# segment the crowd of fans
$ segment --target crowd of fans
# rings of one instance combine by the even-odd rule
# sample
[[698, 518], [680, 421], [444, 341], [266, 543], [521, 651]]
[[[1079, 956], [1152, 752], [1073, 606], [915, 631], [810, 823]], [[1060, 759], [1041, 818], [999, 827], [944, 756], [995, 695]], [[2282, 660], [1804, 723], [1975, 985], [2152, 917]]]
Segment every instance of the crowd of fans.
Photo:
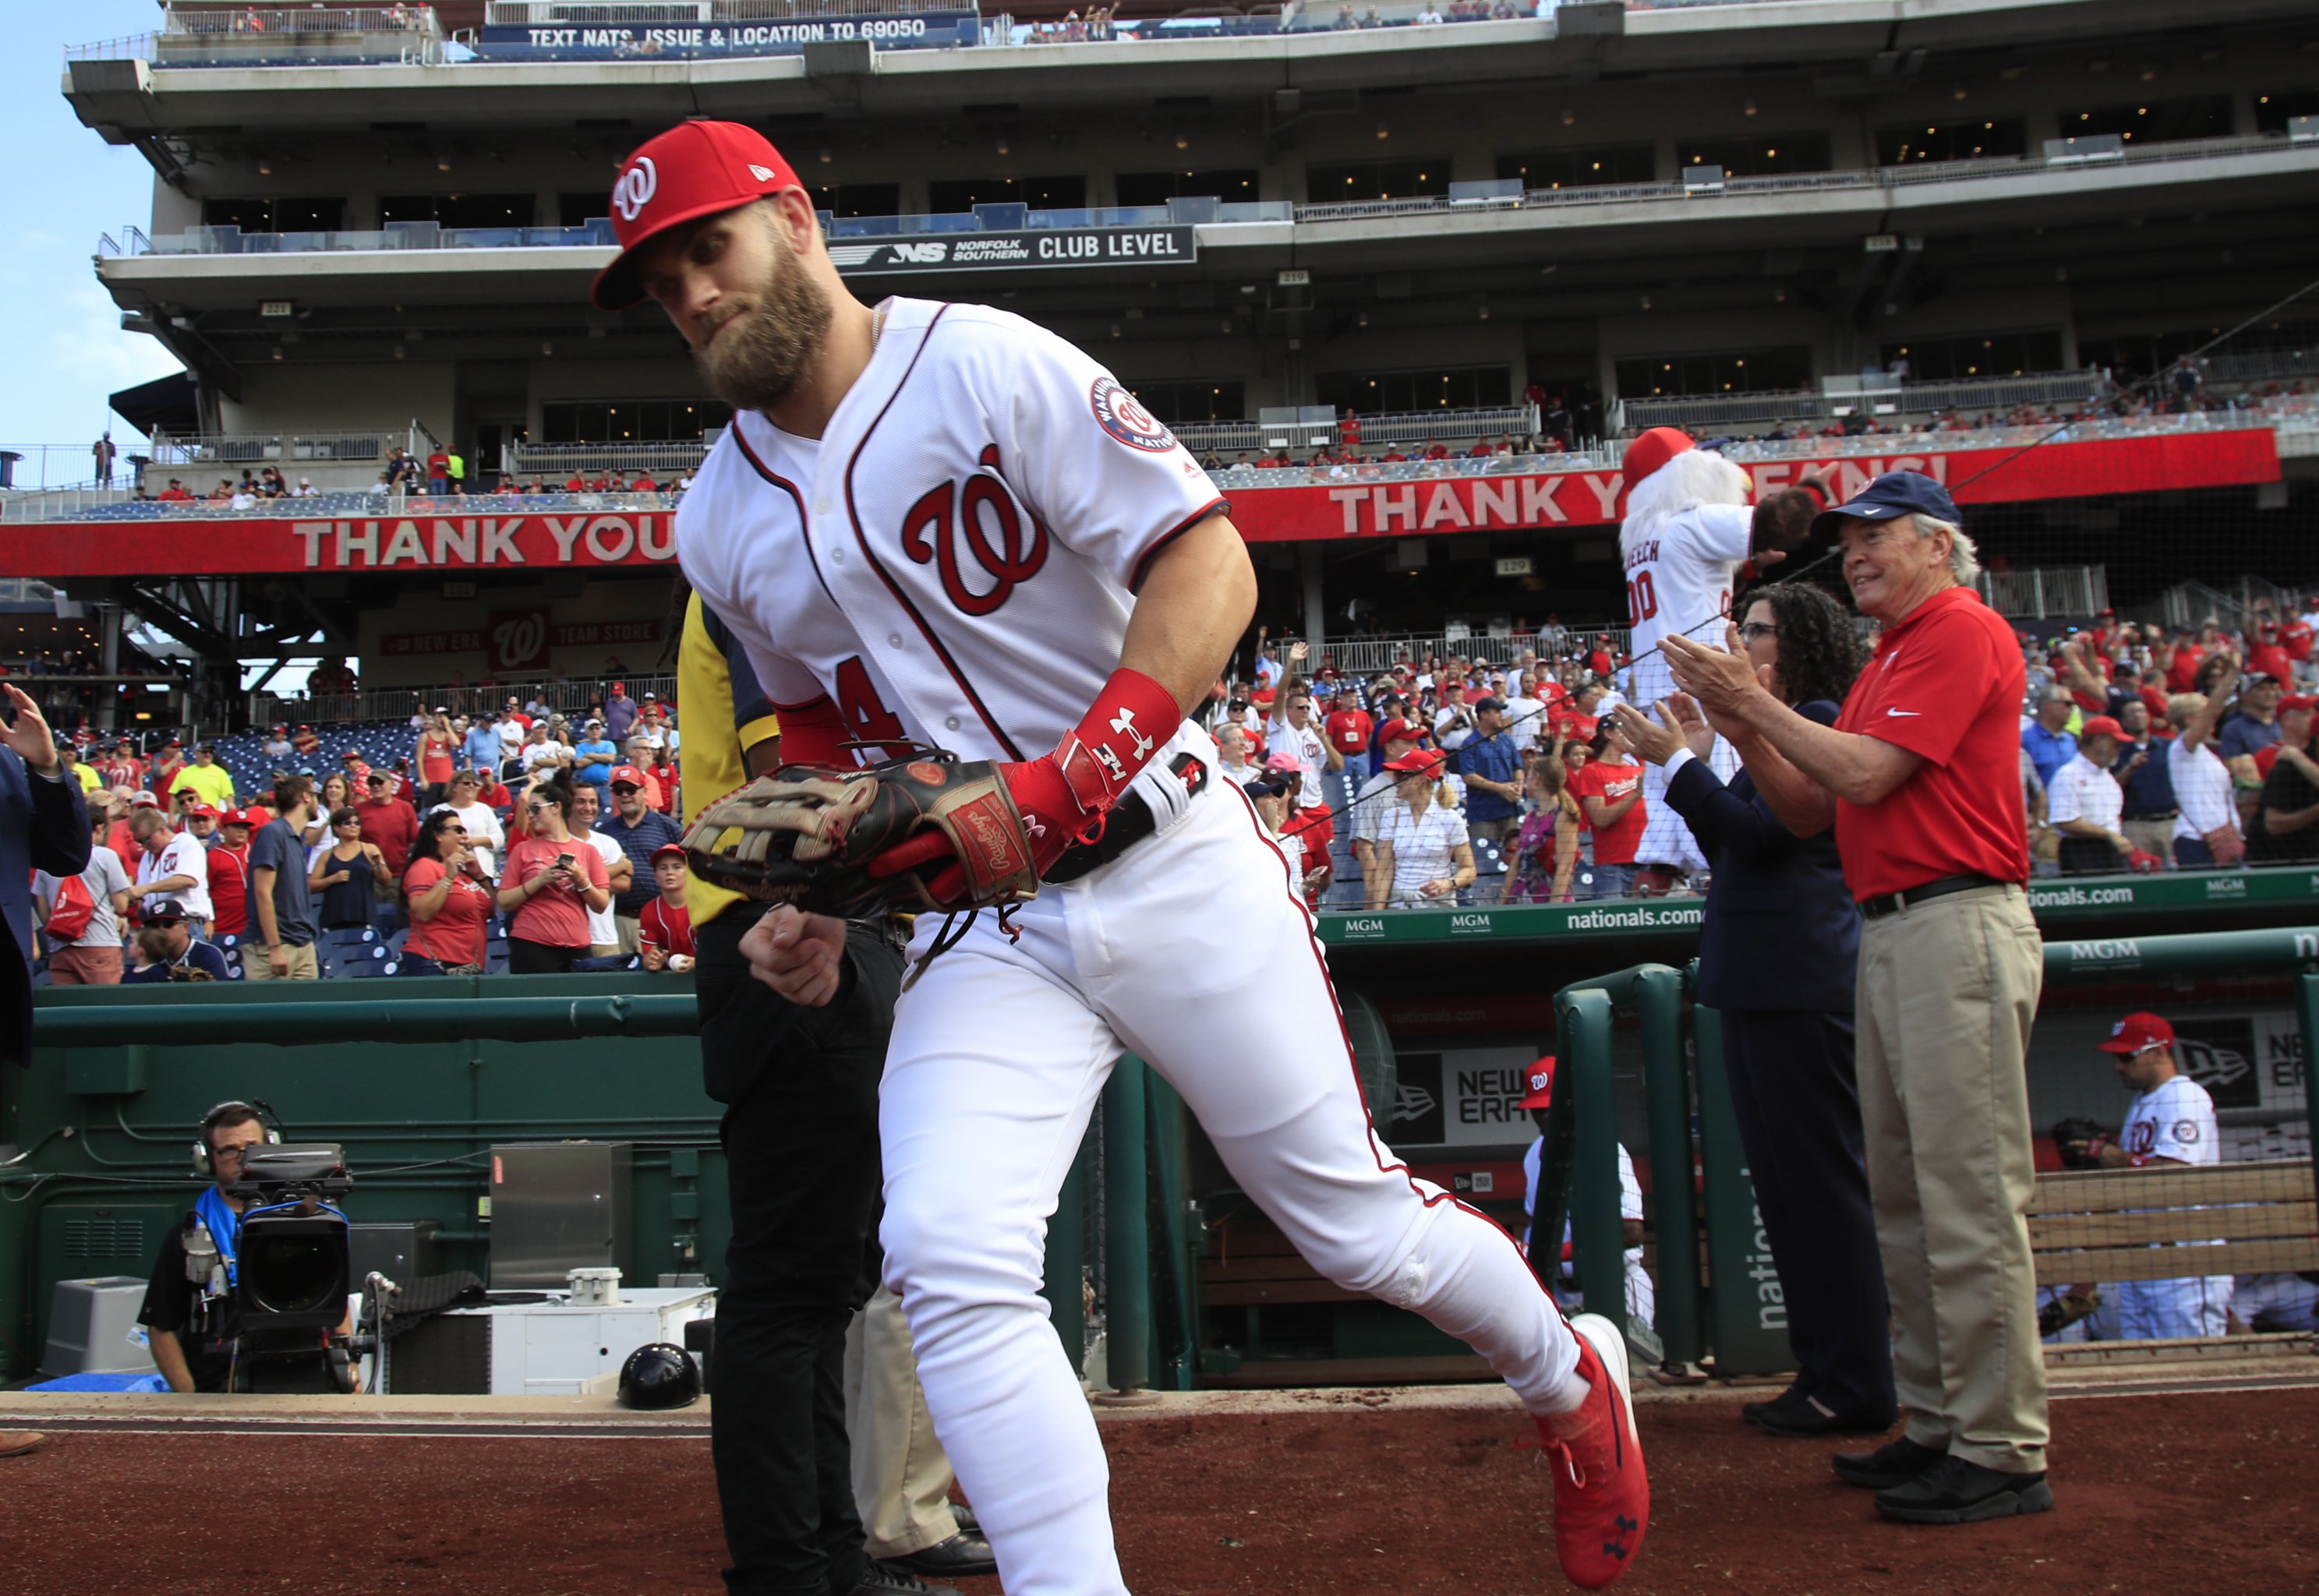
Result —
[[[1638, 762], [1610, 710], [1626, 700], [1629, 663], [1612, 636], [1551, 625], [1513, 640], [1508, 664], [1432, 653], [1358, 680], [1325, 662], [1308, 674], [1309, 650], [1296, 643], [1277, 660], [1261, 641], [1249, 677], [1218, 681], [1203, 715], [1219, 739], [1224, 772], [1249, 789], [1284, 848], [1300, 866], [1312, 903], [1347, 909], [1556, 902], [1654, 894], [1637, 876], [1637, 849], [1649, 819]], [[2172, 631], [2103, 614], [2062, 636], [2019, 635], [2028, 668], [2019, 761], [2034, 870], [2041, 876], [2211, 870], [2319, 860], [2319, 594], [2299, 614], [2279, 615], [2260, 603], [2241, 635], [2214, 622]]]
[[48, 979], [56, 986], [206, 979], [311, 979], [340, 975], [535, 972], [583, 969], [689, 969], [693, 951], [681, 846], [680, 735], [673, 712], [651, 694], [632, 701], [619, 682], [581, 720], [513, 699], [471, 718], [443, 707], [412, 717], [411, 751], [370, 762], [358, 745], [329, 759], [313, 726], [277, 724], [263, 735], [265, 779], [236, 780], [211, 745], [168, 738], [149, 751], [132, 735], [105, 739], [83, 730], [58, 739], [67, 775], [83, 787], [98, 848], [80, 876], [34, 880]]

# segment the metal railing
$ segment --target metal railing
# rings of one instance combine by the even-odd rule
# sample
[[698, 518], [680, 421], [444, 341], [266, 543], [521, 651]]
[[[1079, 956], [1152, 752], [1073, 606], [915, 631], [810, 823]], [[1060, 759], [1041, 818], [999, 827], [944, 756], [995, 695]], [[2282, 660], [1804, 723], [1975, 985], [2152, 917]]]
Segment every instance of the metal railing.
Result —
[[2007, 619], [2095, 616], [2109, 607], [2106, 565], [2010, 572], [1983, 572], [1973, 585], [1993, 610]]
[[152, 467], [161, 468], [292, 463], [383, 462], [395, 447], [422, 459], [438, 440], [416, 419], [391, 426], [340, 431], [274, 431], [176, 436], [155, 429], [149, 452]]
[[[1445, 660], [1455, 657], [1500, 669], [1512, 667], [1524, 654], [1535, 654], [1541, 662], [1553, 662], [1601, 646], [1615, 658], [1629, 651], [1631, 634], [1628, 627], [1577, 627], [1518, 630], [1504, 623], [1448, 628], [1439, 633], [1371, 636], [1331, 636], [1316, 650], [1321, 663], [1333, 666], [1340, 674], [1370, 678], [1405, 663], [1416, 668], [1430, 658]], [[1295, 639], [1277, 640], [1275, 649], [1283, 649]]]
[[549, 480], [551, 487], [572, 472], [638, 472], [683, 473], [697, 468], [714, 442], [714, 435], [704, 439], [640, 442], [510, 443], [502, 447], [501, 480], [536, 476]]
[[[1360, 446], [1364, 448], [1381, 444], [1423, 443], [1441, 438], [1512, 435], [1526, 442], [1540, 429], [1538, 408], [1526, 403], [1519, 405], [1367, 414], [1357, 417]], [[1193, 450], [1272, 451], [1283, 448], [1299, 453], [1318, 446], [1336, 447], [1342, 439], [1340, 422], [1283, 422], [1235, 420], [1184, 423], [1171, 428], [1180, 443]]]
[[1638, 430], [1661, 425], [1687, 428], [1845, 419], [1865, 415], [1924, 415], [1946, 411], [1999, 413], [2022, 404], [2081, 406], [2096, 401], [2110, 390], [2107, 376], [2099, 371], [2024, 374], [2015, 376], [1916, 382], [1894, 381], [1888, 386], [1863, 386], [1853, 392], [1798, 390], [1712, 395], [1683, 395], [1623, 398], [1617, 415], [1623, 425]]
[[489, 0], [484, 19], [488, 26], [661, 27], [920, 14], [931, 10], [979, 12], [978, 0], [941, 0], [937, 5], [924, 0]]
[[166, 35], [262, 37], [322, 32], [426, 32], [439, 35], [440, 30], [431, 4], [360, 6], [248, 7], [167, 7], [162, 32]]
[[647, 691], [667, 705], [674, 702], [676, 678], [672, 672], [644, 671], [582, 678], [519, 678], [506, 681], [453, 684], [411, 684], [363, 688], [352, 693], [290, 697], [261, 692], [251, 695], [253, 725], [268, 726], [278, 723], [322, 725], [401, 721], [442, 706], [456, 715], [490, 714], [510, 695], [527, 702], [537, 699], [567, 717], [586, 713], [591, 704], [602, 702], [613, 681], [622, 682], [627, 697], [640, 704]]

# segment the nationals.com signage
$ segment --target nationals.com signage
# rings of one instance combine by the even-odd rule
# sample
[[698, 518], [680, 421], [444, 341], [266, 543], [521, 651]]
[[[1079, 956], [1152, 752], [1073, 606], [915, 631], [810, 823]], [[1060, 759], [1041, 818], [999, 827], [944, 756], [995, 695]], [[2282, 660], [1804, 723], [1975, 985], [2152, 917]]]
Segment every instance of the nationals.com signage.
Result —
[[[491, 570], [654, 565], [674, 559], [674, 511], [318, 519], [272, 518], [46, 523], [10, 527], [0, 537], [0, 575], [61, 580], [77, 576]], [[1752, 464], [1759, 492], [1782, 487], [1816, 464], [1831, 469], [1845, 497], [1886, 469], [1918, 469], [1946, 483], [1968, 505], [2260, 483], [2280, 480], [2274, 433], [2266, 428], [2109, 439], [2036, 446]], [[1570, 472], [1230, 489], [1232, 520], [1250, 541], [1307, 541], [1493, 530], [1579, 528], [1615, 525], [1623, 512], [1624, 480], [1615, 472]]]

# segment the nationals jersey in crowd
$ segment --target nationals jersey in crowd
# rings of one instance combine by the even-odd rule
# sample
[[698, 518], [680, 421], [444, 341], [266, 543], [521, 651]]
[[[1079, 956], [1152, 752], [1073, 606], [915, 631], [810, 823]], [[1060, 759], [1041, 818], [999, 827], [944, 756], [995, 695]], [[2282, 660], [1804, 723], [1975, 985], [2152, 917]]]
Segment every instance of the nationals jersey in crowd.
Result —
[[[1033, 322], [986, 307], [893, 298], [871, 358], [817, 440], [783, 433], [756, 411], [743, 411], [706, 458], [677, 516], [678, 555], [688, 581], [742, 641], [763, 691], [777, 711], [833, 697], [851, 739], [932, 744], [970, 761], [1021, 761], [1049, 753], [1077, 724], [1118, 663], [1135, 586], [1169, 540], [1226, 507], [1194, 458], [1096, 361]], [[1162, 744], [1178, 735], [1173, 726], [1147, 729]]]
[[[1621, 527], [1620, 543], [1632, 631], [1629, 702], [1656, 722], [1656, 705], [1676, 690], [1659, 642], [1671, 631], [1713, 648], [1725, 643], [1720, 620], [1729, 615], [1736, 573], [1749, 556], [1755, 510], [1749, 505], [1694, 503], [1664, 516], [1631, 517]], [[1662, 766], [1651, 765], [1645, 773], [1646, 833], [1636, 855], [1638, 862], [1705, 870], [1707, 860], [1673, 806], [1664, 801], [1667, 778]], [[1709, 757], [1711, 769], [1728, 784], [1739, 763], [1728, 742], [1719, 736]]]

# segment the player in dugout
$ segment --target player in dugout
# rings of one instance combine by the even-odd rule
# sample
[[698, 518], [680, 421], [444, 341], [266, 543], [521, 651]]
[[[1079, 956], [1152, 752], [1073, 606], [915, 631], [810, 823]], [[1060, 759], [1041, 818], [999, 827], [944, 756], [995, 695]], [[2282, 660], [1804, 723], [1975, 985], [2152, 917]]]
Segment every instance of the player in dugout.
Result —
[[[1126, 1589], [1112, 1537], [1103, 1444], [1040, 1294], [1042, 1227], [1114, 1060], [1132, 1050], [1180, 1090], [1240, 1181], [1327, 1278], [1413, 1311], [1476, 1348], [1520, 1396], [1552, 1464], [1557, 1553], [1574, 1582], [1601, 1588], [1631, 1569], [1647, 1532], [1648, 1492], [1619, 1330], [1593, 1315], [1566, 1321], [1507, 1234], [1408, 1173], [1374, 1140], [1311, 919], [1242, 789], [1213, 777], [1214, 741], [1188, 721], [1251, 619], [1257, 584], [1245, 544], [1194, 457], [1094, 359], [1025, 320], [981, 306], [854, 299], [832, 260], [809, 194], [774, 146], [745, 126], [696, 121], [651, 139], [624, 163], [611, 202], [622, 252], [597, 280], [594, 302], [614, 311], [655, 299], [735, 416], [678, 512], [678, 559], [704, 602], [732, 628], [782, 724], [783, 759], [835, 771], [860, 763], [849, 742], [903, 754], [847, 781], [768, 782], [718, 800], [698, 824], [747, 830], [755, 855], [695, 850], [693, 866], [762, 887], [773, 859], [817, 903], [929, 901], [959, 913], [920, 916], [880, 1092], [886, 1276], [909, 1320], [928, 1405], [1014, 1596], [1115, 1596]], [[782, 903], [740, 939], [751, 977], [807, 1009], [844, 998], [847, 922]], [[854, 833], [839, 820], [832, 792], [919, 818]], [[811, 829], [817, 852], [771, 854], [766, 836]], [[1230, 940], [1233, 958], [1187, 959]], [[854, 894], [852, 871], [891, 892]]]
[[1893, 1321], [1896, 1396], [1908, 1416], [1903, 1436], [1870, 1454], [1837, 1454], [1834, 1467], [1847, 1483], [1877, 1490], [1877, 1510], [1899, 1521], [1950, 1525], [2050, 1509], [2047, 1402], [2026, 1213], [2035, 1182], [2025, 1059], [2042, 982], [2043, 944], [2025, 895], [2029, 866], [2017, 733], [2026, 672], [2015, 636], [1971, 587], [1981, 564], [1949, 492], [1925, 474], [1896, 470], [1813, 520], [1813, 541], [1840, 546], [1842, 573], [1859, 612], [1882, 624], [1875, 651], [1831, 728], [1798, 713], [1761, 681], [1735, 632], [1719, 649], [1673, 634], [1664, 640], [1674, 678], [1734, 745], [1773, 811], [1800, 836], [1833, 827], [1845, 880], [1863, 913], [1855, 1016], [1857, 1071], [1868, 1172]]

